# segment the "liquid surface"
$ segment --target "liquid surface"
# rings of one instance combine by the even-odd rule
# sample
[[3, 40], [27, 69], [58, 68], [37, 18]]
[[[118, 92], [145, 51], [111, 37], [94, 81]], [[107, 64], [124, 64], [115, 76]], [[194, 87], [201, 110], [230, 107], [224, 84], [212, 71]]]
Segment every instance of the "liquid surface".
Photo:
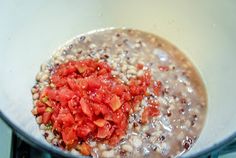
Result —
[[[137, 76], [142, 76], [146, 70], [150, 70], [153, 79], [156, 83], [161, 83], [161, 88], [158, 94], [154, 92], [150, 87], [147, 90], [148, 95], [144, 96], [139, 104], [134, 108], [132, 113], [130, 113], [127, 130], [125, 135], [117, 145], [113, 147], [98, 141], [92, 140], [88, 142], [92, 149], [92, 157], [174, 157], [181, 154], [190, 149], [199, 136], [205, 120], [207, 108], [207, 99], [206, 94], [202, 80], [189, 60], [173, 45], [155, 35], [136, 30], [128, 29], [109, 29], [107, 30], [97, 31], [77, 37], [60, 48], [55, 53], [48, 63], [42, 65], [41, 70], [36, 77], [37, 82], [32, 90], [33, 98], [36, 102], [39, 98], [39, 92], [45, 87], [51, 85], [50, 76], [54, 73], [53, 71], [57, 65], [73, 60], [78, 61], [88, 59], [97, 59], [100, 61], [108, 63], [113, 69], [111, 73], [125, 84], [129, 84], [131, 79]], [[61, 140], [61, 136], [52, 132], [51, 128], [41, 122], [38, 116], [36, 119], [46, 139], [51, 143], [60, 147]], [[145, 107], [147, 107], [151, 100], [157, 103], [160, 114], [151, 118], [147, 123], [143, 124], [141, 120]], [[73, 153], [78, 154], [77, 148], [69, 150]], [[137, 64], [143, 65], [142, 69], [137, 68]]]

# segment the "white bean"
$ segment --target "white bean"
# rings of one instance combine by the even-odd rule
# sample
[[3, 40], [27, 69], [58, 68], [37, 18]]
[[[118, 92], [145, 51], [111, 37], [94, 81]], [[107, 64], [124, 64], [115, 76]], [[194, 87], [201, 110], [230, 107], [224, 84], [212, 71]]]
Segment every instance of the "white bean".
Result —
[[190, 120], [186, 120], [185, 125], [187, 129], [189, 129], [191, 125], [191, 124]]
[[96, 48], [97, 46], [96, 45], [92, 43], [92, 44], [89, 45], [89, 48], [92, 49]]
[[126, 71], [128, 72], [126, 73], [133, 74], [137, 74], [137, 71], [134, 69], [130, 69]]
[[142, 141], [140, 140], [141, 139], [136, 136], [132, 136], [130, 139], [130, 143], [136, 148], [140, 147], [142, 145]]
[[46, 81], [49, 77], [50, 76], [46, 73], [44, 73], [41, 77], [40, 82], [42, 82]]
[[34, 88], [34, 86], [31, 90], [32, 94], [36, 93], [37, 91], [38, 93], [38, 88]]
[[36, 116], [36, 122], [39, 124], [43, 123], [42, 122], [42, 116], [38, 116], [37, 118]]
[[177, 139], [182, 141], [184, 138], [184, 133], [182, 131], [177, 135]]
[[42, 130], [45, 130], [46, 128], [45, 124], [41, 124], [39, 128]]
[[120, 73], [116, 71], [111, 71], [111, 74], [114, 75], [118, 75]]
[[48, 135], [46, 138], [47, 141], [50, 142], [55, 138], [55, 135], [50, 131], [45, 132], [49, 134]]
[[123, 146], [122, 144], [122, 149], [126, 151], [131, 152], [133, 151], [133, 147], [132, 146], [128, 144], [124, 144]]
[[42, 76], [42, 72], [39, 72], [38, 74], [37, 72], [36, 79], [38, 82], [40, 80]]
[[139, 70], [137, 73], [137, 77], [138, 75], [139, 77], [144, 75], [144, 71], [143, 70]]
[[34, 99], [33, 103], [36, 107], [37, 101], [38, 100], [35, 100]]
[[129, 80], [124, 76], [123, 75], [122, 80], [126, 83], [128, 83]]
[[96, 141], [92, 141], [89, 143], [91, 147], [95, 147], [97, 145]]
[[122, 69], [121, 67], [122, 72], [125, 72], [127, 69], [128, 68], [126, 64], [123, 64]]
[[58, 140], [59, 139], [56, 138], [52, 139], [51, 143], [54, 145], [57, 145], [58, 144]]
[[98, 144], [99, 151], [100, 150], [106, 150], [107, 148], [105, 144]]
[[41, 67], [41, 71], [42, 71], [46, 70], [47, 66], [47, 64], [42, 64]]
[[74, 56], [69, 54], [70, 55], [68, 55], [65, 57], [69, 60], [74, 60], [76, 58]]
[[58, 56], [56, 59], [56, 60], [63, 61], [64, 61], [64, 57], [62, 56]]
[[133, 64], [137, 61], [136, 60], [135, 58], [131, 58], [130, 61], [131, 64]]
[[148, 125], [144, 125], [142, 129], [144, 132], [148, 131], [149, 130], [149, 126]]
[[39, 93], [35, 93], [34, 95], [33, 93], [33, 99], [35, 100], [39, 98]]
[[59, 60], [55, 59], [54, 62], [54, 64], [60, 64], [63, 63]]
[[102, 157], [107, 158], [113, 158], [115, 154], [114, 151], [115, 150], [110, 150], [108, 151], [103, 151], [102, 153]]

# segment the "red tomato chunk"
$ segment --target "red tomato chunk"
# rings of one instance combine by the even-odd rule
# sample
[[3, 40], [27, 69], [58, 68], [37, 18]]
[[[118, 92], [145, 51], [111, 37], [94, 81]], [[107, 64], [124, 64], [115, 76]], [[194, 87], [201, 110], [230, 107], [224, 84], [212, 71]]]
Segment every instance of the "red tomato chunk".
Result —
[[[116, 145], [124, 134], [127, 128], [129, 114], [130, 110], [134, 108], [135, 105], [141, 101], [146, 92], [147, 87], [151, 84], [151, 77], [150, 72], [147, 71], [142, 77], [132, 78], [129, 85], [124, 84], [121, 80], [112, 76], [111, 72], [111, 68], [107, 63], [89, 59], [80, 61], [70, 61], [56, 67], [51, 77], [51, 84], [56, 85], [52, 87], [49, 86], [44, 88], [40, 93], [40, 100], [36, 103], [37, 111], [33, 114], [42, 115], [42, 122], [45, 124], [51, 124], [54, 130], [61, 135], [66, 146], [72, 146], [78, 144], [78, 141], [82, 141], [86, 142], [89, 139], [94, 139], [100, 141], [106, 142], [110, 145]], [[143, 123], [147, 122], [149, 117], [158, 115], [158, 111], [153, 107], [145, 109], [142, 119]], [[90, 147], [85, 143], [80, 146], [79, 150], [83, 149], [84, 155], [89, 155]], [[144, 65], [137, 65], [141, 69]]]

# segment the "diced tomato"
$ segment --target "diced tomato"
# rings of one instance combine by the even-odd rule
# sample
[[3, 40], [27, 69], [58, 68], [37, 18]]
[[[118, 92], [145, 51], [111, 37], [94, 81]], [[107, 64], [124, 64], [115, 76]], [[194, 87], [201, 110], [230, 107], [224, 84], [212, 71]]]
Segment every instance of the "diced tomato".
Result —
[[80, 153], [86, 156], [92, 155], [91, 154], [92, 149], [88, 144], [84, 142], [80, 145], [77, 145], [77, 149], [78, 149]]
[[98, 119], [94, 121], [94, 124], [98, 126], [98, 127], [102, 127], [108, 122], [106, 120], [102, 119]]
[[98, 91], [97, 92], [90, 94], [90, 98], [89, 99], [96, 103], [97, 103], [101, 104], [103, 99], [103, 94]]
[[76, 132], [73, 128], [69, 127], [65, 127], [67, 128], [63, 129], [62, 134], [62, 138], [66, 145], [70, 145], [74, 143], [76, 141], [77, 141], [78, 138], [77, 137]]
[[[36, 108], [31, 112], [35, 115], [42, 115], [42, 122], [46, 124], [51, 123], [53, 127], [62, 137], [67, 149], [70, 149], [76, 146], [78, 140], [86, 141], [90, 139], [98, 139], [111, 145], [116, 145], [125, 134], [128, 125], [129, 113], [135, 106], [141, 102], [149, 85], [152, 83], [150, 71], [146, 70], [143, 76], [135, 77], [131, 78], [128, 85], [123, 83], [119, 78], [115, 77], [111, 74], [112, 68], [106, 63], [91, 59], [87, 59], [79, 61], [70, 61], [55, 67], [55, 69], [50, 77], [50, 81], [54, 86], [53, 88], [49, 86], [45, 87], [40, 93], [40, 99], [36, 104]], [[155, 102], [149, 102], [150, 106], [146, 107], [142, 115], [142, 122], [145, 123], [152, 117], [157, 116], [159, 113], [158, 109], [159, 104]], [[84, 142], [76, 147], [83, 155], [91, 155], [91, 148]], [[158, 84], [152, 84], [154, 92], [159, 90]], [[143, 64], [138, 64], [136, 69], [143, 69]]]
[[43, 112], [42, 118], [42, 122], [43, 124], [47, 124], [49, 121], [51, 117], [51, 114], [53, 113], [49, 112], [45, 112], [44, 114]]
[[109, 145], [114, 146], [120, 141], [120, 139], [117, 135], [113, 135], [109, 140]]
[[159, 96], [162, 88], [162, 84], [161, 81], [156, 81], [158, 82], [154, 81], [153, 86], [154, 93], [158, 96]]
[[100, 84], [99, 80], [98, 80], [94, 78], [89, 78], [88, 80], [87, 78], [88, 89], [90, 90], [94, 90], [100, 88]]
[[45, 106], [41, 107], [37, 107], [37, 114], [43, 114], [45, 112], [46, 108]]
[[121, 96], [124, 92], [126, 87], [123, 85], [117, 85], [112, 89], [112, 93], [117, 94], [115, 95]]
[[117, 124], [121, 124], [119, 123], [123, 120], [121, 119], [124, 119], [124, 112], [123, 111], [119, 109], [120, 110], [118, 110], [112, 114], [112, 121], [116, 123]]
[[154, 117], [154, 116], [158, 116], [160, 112], [159, 111], [158, 109], [154, 107], [150, 107], [150, 109], [149, 116]]
[[61, 77], [62, 76], [57, 75], [53, 75], [51, 78], [52, 83], [57, 87], [61, 87], [66, 84], [67, 80], [66, 79]]
[[42, 102], [38, 100], [36, 103], [36, 106], [39, 107], [45, 107], [45, 104]]
[[120, 98], [117, 96], [115, 95], [111, 98], [110, 103], [111, 104], [109, 104], [113, 111], [115, 111], [121, 107], [121, 105]]
[[84, 98], [81, 98], [80, 103], [83, 113], [87, 115], [87, 116], [91, 118], [93, 114], [88, 104]]
[[60, 101], [65, 102], [70, 100], [70, 98], [71, 100], [74, 95], [75, 97], [75, 93], [71, 90], [65, 87], [62, 87], [62, 88], [58, 90], [58, 96]]
[[88, 83], [86, 82], [88, 81], [82, 78], [78, 78], [80, 79], [77, 79], [77, 82], [79, 86], [81, 89], [82, 90], [83, 89], [87, 89]]
[[87, 70], [87, 66], [84, 64], [78, 64], [76, 67], [79, 73], [83, 73]]
[[88, 126], [84, 125], [79, 127], [78, 126], [77, 132], [77, 136], [81, 138], [84, 138], [92, 131]]
[[106, 138], [109, 134], [110, 136], [110, 131], [111, 125], [107, 122], [105, 126], [101, 127], [98, 127], [97, 137], [100, 138]]
[[131, 106], [129, 102], [125, 102], [127, 103], [124, 103], [124, 109], [123, 107], [124, 112], [129, 112], [131, 110]]
[[74, 119], [72, 115], [68, 109], [60, 109], [60, 111], [58, 115], [57, 120], [58, 121], [62, 122], [65, 127], [68, 127], [74, 124]]
[[78, 104], [77, 99], [78, 98], [73, 98], [69, 101], [68, 102], [68, 106], [70, 110], [71, 113], [73, 114], [77, 113]]
[[79, 89], [79, 88], [78, 84], [75, 82], [76, 81], [70, 78], [68, 78], [67, 81], [68, 84], [71, 89], [71, 90], [76, 91], [80, 90]]
[[136, 67], [138, 67], [136, 68], [140, 70], [143, 69], [144, 65], [139, 63], [138, 63]]
[[169, 67], [167, 66], [158, 66], [159, 70], [163, 72], [168, 71], [169, 71]]
[[142, 114], [142, 117], [141, 121], [143, 124], [147, 123], [150, 117], [158, 116], [159, 115], [159, 111], [156, 107], [148, 106], [147, 108], [146, 106]]

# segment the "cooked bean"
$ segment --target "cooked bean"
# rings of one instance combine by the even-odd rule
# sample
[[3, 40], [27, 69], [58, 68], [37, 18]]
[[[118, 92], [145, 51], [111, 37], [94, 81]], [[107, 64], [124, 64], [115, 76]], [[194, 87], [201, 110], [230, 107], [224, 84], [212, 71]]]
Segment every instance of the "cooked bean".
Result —
[[33, 96], [34, 101], [35, 100], [39, 98], [39, 93], [34, 93]]
[[124, 144], [123, 146], [122, 144], [122, 149], [128, 152], [132, 152], [133, 151], [133, 147], [132, 146], [128, 144]]
[[103, 151], [102, 153], [102, 157], [107, 158], [112, 158], [116, 155], [115, 154], [114, 150], [110, 150], [108, 151]]

